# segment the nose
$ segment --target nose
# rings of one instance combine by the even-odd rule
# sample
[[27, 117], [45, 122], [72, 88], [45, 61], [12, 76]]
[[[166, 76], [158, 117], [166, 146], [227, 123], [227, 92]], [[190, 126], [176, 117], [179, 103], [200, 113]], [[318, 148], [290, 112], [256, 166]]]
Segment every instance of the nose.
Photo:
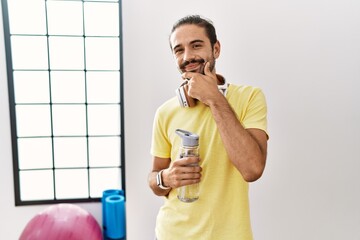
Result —
[[188, 48], [184, 50], [183, 61], [190, 61], [194, 59], [195, 59], [195, 57], [194, 52], [190, 49]]

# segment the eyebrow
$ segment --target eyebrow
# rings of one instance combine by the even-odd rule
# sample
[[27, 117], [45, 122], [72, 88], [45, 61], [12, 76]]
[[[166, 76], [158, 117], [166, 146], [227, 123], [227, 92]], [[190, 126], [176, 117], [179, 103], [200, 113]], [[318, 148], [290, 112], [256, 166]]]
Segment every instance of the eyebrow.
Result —
[[[204, 43], [204, 41], [199, 39], [197, 39], [192, 41], [191, 40], [190, 45], [196, 43]], [[174, 52], [177, 48], [181, 47], [181, 44], [176, 45], [173, 49]]]

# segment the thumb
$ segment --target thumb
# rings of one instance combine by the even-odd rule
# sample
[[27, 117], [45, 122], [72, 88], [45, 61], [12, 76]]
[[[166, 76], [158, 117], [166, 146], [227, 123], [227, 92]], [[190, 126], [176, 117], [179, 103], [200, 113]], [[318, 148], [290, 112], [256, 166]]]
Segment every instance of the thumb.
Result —
[[212, 76], [213, 74], [211, 70], [211, 63], [208, 61], [207, 61], [204, 68], [204, 74], [208, 76]]

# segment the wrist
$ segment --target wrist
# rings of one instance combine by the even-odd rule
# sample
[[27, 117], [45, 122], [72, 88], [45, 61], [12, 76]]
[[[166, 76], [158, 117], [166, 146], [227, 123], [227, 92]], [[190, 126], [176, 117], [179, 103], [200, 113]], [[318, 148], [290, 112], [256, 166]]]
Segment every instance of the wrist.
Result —
[[171, 189], [171, 187], [165, 186], [163, 180], [162, 174], [165, 169], [163, 169], [159, 171], [156, 176], [156, 183], [158, 187], [162, 189], [167, 190]]
[[216, 110], [217, 109], [221, 109], [225, 106], [229, 105], [228, 101], [227, 100], [224, 95], [219, 92], [219, 94], [214, 99], [210, 100], [209, 100], [207, 105], [212, 109]]

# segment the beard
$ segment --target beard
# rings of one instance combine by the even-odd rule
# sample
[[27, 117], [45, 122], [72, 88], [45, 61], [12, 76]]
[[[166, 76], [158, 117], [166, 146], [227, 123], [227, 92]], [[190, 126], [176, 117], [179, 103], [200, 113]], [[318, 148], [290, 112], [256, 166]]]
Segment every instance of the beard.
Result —
[[181, 74], [182, 73], [186, 72], [185, 69], [187, 65], [194, 63], [198, 63], [200, 64], [200, 68], [196, 70], [190, 72], [197, 72], [202, 74], [206, 74], [204, 72], [205, 64], [208, 62], [210, 62], [210, 71], [212, 72], [215, 68], [215, 59], [213, 56], [211, 59], [207, 61], [204, 59], [193, 59], [189, 61], [185, 61], [178, 67]]

